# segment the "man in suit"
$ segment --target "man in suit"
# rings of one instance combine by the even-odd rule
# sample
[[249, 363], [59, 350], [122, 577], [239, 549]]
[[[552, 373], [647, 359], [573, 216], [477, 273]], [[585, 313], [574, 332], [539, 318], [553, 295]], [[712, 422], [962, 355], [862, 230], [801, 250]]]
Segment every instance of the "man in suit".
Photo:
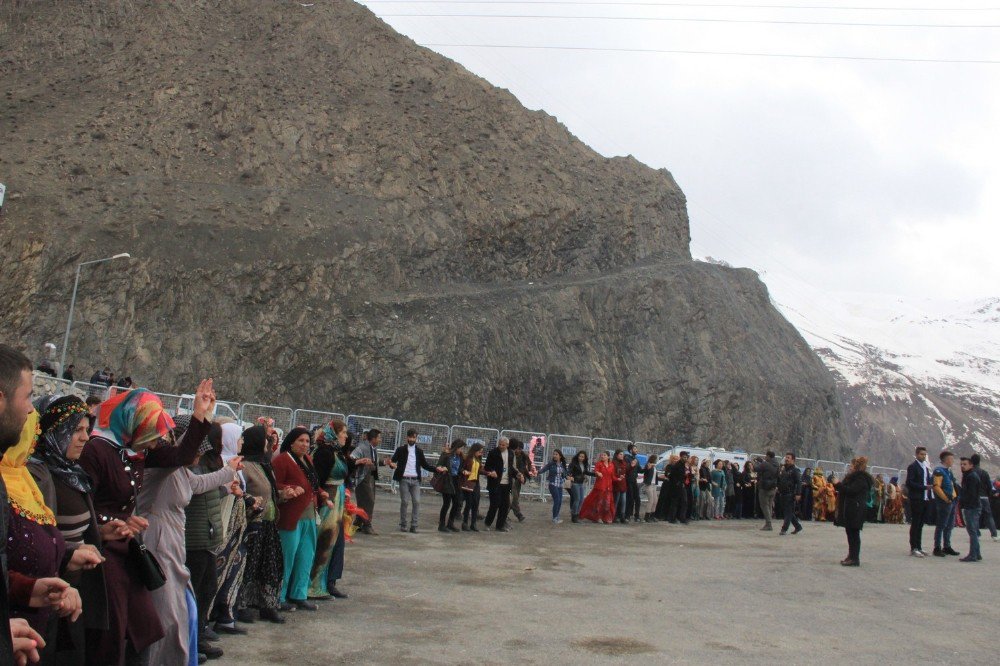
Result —
[[[495, 522], [496, 531], [507, 532], [511, 531], [507, 521], [510, 508], [510, 498], [513, 482], [516, 478], [523, 484], [525, 476], [517, 471], [513, 453], [510, 449], [511, 441], [506, 438], [499, 438], [496, 448], [489, 452], [485, 466], [489, 499], [489, 507], [485, 520], [485, 524], [489, 530]], [[518, 439], [513, 443], [520, 443]]]
[[[400, 508], [400, 532], [417, 532], [420, 495], [420, 484], [423, 469], [431, 473], [447, 471], [442, 467], [435, 468], [427, 463], [424, 452], [417, 444], [417, 431], [411, 428], [406, 435], [406, 443], [396, 448], [391, 458], [387, 463], [390, 468], [394, 470], [393, 478], [399, 486], [401, 499]], [[406, 521], [408, 509], [412, 502], [412, 512], [408, 529]]]
[[915, 460], [908, 466], [906, 480], [904, 486], [909, 504], [911, 520], [909, 538], [911, 556], [921, 558], [926, 557], [926, 553], [922, 549], [922, 530], [925, 523], [928, 504], [932, 498], [932, 475], [930, 466], [927, 462], [927, 449], [919, 445], [915, 450]]

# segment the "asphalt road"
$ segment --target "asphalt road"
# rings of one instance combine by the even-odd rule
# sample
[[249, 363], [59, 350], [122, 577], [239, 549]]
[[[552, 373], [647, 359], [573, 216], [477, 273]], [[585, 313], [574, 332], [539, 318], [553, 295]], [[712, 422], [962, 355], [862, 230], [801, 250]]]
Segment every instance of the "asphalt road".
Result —
[[[997, 663], [997, 602], [1000, 596], [1000, 544], [983, 541], [983, 562], [965, 565], [954, 558], [909, 558], [906, 526], [870, 525], [863, 530], [862, 567], [844, 569], [838, 562], [847, 555], [844, 531], [829, 524], [806, 523], [804, 533], [795, 536], [761, 532], [757, 521], [702, 522], [689, 525], [551, 525], [548, 504], [524, 502], [528, 519], [511, 533], [441, 534], [435, 530], [440, 497], [425, 490], [420, 534], [400, 534], [396, 497], [380, 493], [375, 516], [379, 536], [360, 536], [348, 549], [344, 589], [351, 599], [320, 602], [320, 611], [288, 613], [285, 626], [253, 623], [248, 637], [226, 637], [221, 644], [227, 655], [219, 663], [274, 664], [390, 663], [399, 664], [776, 663], [791, 664], [885, 662], [973, 664]], [[963, 555], [969, 542], [964, 530], [955, 530], [953, 544]], [[930, 551], [933, 528], [925, 528], [924, 545]]]

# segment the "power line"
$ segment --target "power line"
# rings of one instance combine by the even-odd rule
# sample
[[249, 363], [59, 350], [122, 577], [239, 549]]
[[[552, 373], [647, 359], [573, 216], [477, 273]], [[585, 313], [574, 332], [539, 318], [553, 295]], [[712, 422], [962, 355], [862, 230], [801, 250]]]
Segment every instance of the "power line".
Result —
[[442, 43], [422, 43], [421, 46], [432, 48], [476, 48], [542, 50], [559, 50], [583, 52], [608, 52], [631, 53], [684, 55], [705, 55], [751, 57], [831, 60], [918, 63], [967, 64], [1000, 64], [1000, 60], [972, 59], [950, 59], [860, 56], [824, 55], [754, 52], [736, 52], [635, 48], [594, 47], [574, 46], [540, 45], [482, 44]]
[[407, 13], [379, 13], [379, 17], [465, 18], [542, 19], [640, 21], [693, 23], [715, 23], [738, 24], [823, 26], [852, 27], [919, 28], [950, 28], [993, 29], [1000, 28], [1000, 25], [964, 24], [937, 24], [915, 23], [905, 24], [883, 23], [809, 21], [706, 18], [664, 17], [610, 16], [548, 15], [490, 14], [453, 13], [428, 14]]
[[363, 4], [411, 4], [518, 5], [589, 5], [612, 6], [651, 6], [697, 8], [758, 9], [823, 10], [846, 11], [858, 11], [951, 12], [955, 11], [976, 12], [1000, 12], [1000, 7], [985, 8], [969, 7], [897, 7], [784, 5], [699, 3], [651, 2], [616, 2], [581, 0], [403, 0], [363, 0]]

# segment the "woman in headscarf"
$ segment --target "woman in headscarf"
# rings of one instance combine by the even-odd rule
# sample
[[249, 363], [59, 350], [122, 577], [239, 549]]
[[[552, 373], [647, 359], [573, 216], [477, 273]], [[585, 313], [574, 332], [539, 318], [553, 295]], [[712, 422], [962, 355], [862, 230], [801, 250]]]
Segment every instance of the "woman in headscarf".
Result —
[[[146, 468], [174, 468], [189, 465], [198, 454], [198, 449], [209, 429], [208, 418], [214, 408], [216, 399], [211, 378], [201, 382], [195, 394], [191, 423], [180, 445], [157, 447], [162, 440], [172, 441], [174, 422], [156, 395], [144, 389], [138, 389], [115, 396], [100, 405], [97, 423], [91, 437], [80, 458], [80, 465], [92, 480], [94, 506], [100, 526], [115, 520], [124, 521], [134, 535], [148, 528], [147, 520], [134, 514], [136, 497], [142, 486]], [[87, 663], [106, 665], [138, 664], [144, 662], [143, 651], [165, 635], [150, 593], [128, 561], [128, 541], [113, 541], [104, 543], [105, 569], [109, 609], [109, 630], [87, 635]]]
[[[91, 480], [77, 462], [88, 440], [93, 420], [86, 405], [79, 397], [72, 396], [46, 396], [37, 402], [40, 411], [40, 438], [27, 467], [37, 483], [47, 506], [53, 510], [58, 528], [65, 540], [67, 549], [72, 551], [85, 545], [100, 550], [103, 541], [126, 539], [131, 534], [123, 521], [116, 520], [99, 527], [90, 494], [92, 490]], [[107, 629], [107, 601], [103, 567], [97, 567], [67, 578], [79, 590], [84, 611], [80, 620], [68, 626], [70, 641], [59, 647], [54, 659], [61, 664], [85, 664], [85, 630], [102, 631]]]
[[277, 487], [280, 492], [278, 525], [283, 554], [283, 581], [280, 595], [281, 609], [286, 611], [301, 610], [315, 611], [318, 607], [307, 600], [313, 563], [316, 554], [317, 536], [316, 516], [318, 503], [326, 493], [320, 490], [319, 480], [308, 452], [311, 441], [308, 429], [297, 427], [289, 431], [281, 444], [280, 453], [272, 462]]
[[[215, 619], [214, 631], [230, 634], [246, 634], [246, 630], [236, 625], [236, 609], [238, 594], [244, 578], [246, 550], [246, 533], [249, 520], [262, 509], [262, 500], [245, 493], [245, 476], [241, 471], [238, 476], [238, 493], [233, 493], [224, 498], [222, 516], [225, 530], [223, 546], [217, 554], [217, 569], [218, 591], [209, 616]], [[230, 422], [222, 424], [222, 449], [221, 458], [224, 465], [239, 455], [242, 442], [242, 427], [238, 424]]]
[[[136, 514], [146, 519], [149, 525], [144, 534], [144, 543], [157, 560], [165, 574], [166, 584], [152, 592], [152, 597], [159, 614], [166, 635], [149, 647], [149, 664], [189, 664], [192, 659], [197, 664], [197, 651], [193, 655], [190, 647], [193, 639], [198, 639], [189, 633], [189, 601], [197, 614], [195, 601], [188, 589], [190, 573], [186, 565], [185, 530], [185, 509], [193, 494], [231, 485], [238, 487], [234, 477], [240, 468], [240, 459], [236, 457], [230, 460], [228, 466], [212, 474], [195, 475], [186, 467], [147, 468], [144, 473], [142, 488], [138, 494]], [[191, 426], [191, 416], [183, 415], [177, 418], [173, 436], [182, 443]], [[204, 436], [199, 444], [193, 464], [197, 463], [199, 457], [211, 448]]]
[[827, 494], [828, 490], [823, 470], [818, 467], [813, 471], [812, 480], [813, 514], [813, 519], [817, 521], [825, 522], [826, 518]]
[[885, 522], [893, 524], [902, 524], [904, 517], [904, 500], [898, 484], [898, 477], [892, 477], [886, 489]]
[[339, 591], [336, 585], [343, 575], [346, 544], [354, 533], [354, 517], [365, 513], [354, 505], [345, 486], [346, 480], [353, 472], [353, 461], [344, 451], [350, 437], [345, 422], [335, 419], [319, 430], [316, 436], [317, 448], [313, 456], [313, 462], [320, 487], [329, 494], [329, 503], [321, 507], [316, 553], [311, 572], [309, 598], [347, 598], [348, 594]]
[[[8, 524], [7, 563], [9, 571], [33, 579], [47, 579], [96, 567], [103, 560], [94, 546], [81, 546], [73, 550], [67, 550], [65, 541], [57, 526], [55, 515], [45, 503], [41, 491], [27, 468], [28, 459], [34, 451], [40, 430], [38, 411], [32, 411], [25, 422], [18, 444], [6, 451], [0, 461], [0, 473], [7, 490], [6, 520]], [[52, 613], [53, 608], [47, 607], [11, 610], [11, 617], [25, 619], [37, 633], [45, 637], [46, 648], [41, 654], [46, 664], [55, 658], [58, 619], [63, 613]], [[66, 608], [72, 609], [74, 622], [79, 615], [80, 599], [78, 592], [73, 588]]]
[[262, 499], [261, 506], [262, 510], [251, 517], [246, 529], [246, 551], [243, 584], [240, 589], [237, 603], [238, 613], [242, 620], [252, 619], [251, 613], [258, 610], [260, 619], [280, 624], [285, 621], [278, 611], [283, 571], [282, 567], [283, 559], [281, 543], [275, 521], [277, 517], [278, 491], [271, 463], [271, 454], [266, 425], [256, 425], [244, 431], [242, 450], [246, 490], [248, 494]]

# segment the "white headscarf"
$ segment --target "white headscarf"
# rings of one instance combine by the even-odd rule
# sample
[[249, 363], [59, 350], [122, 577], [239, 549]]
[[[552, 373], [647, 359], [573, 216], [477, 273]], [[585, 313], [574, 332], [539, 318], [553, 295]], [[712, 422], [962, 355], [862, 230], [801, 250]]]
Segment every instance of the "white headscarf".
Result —
[[[241, 425], [229, 422], [222, 425], [222, 447], [221, 456], [224, 466], [233, 458], [239, 455], [239, 445], [242, 434], [242, 430]], [[242, 486], [245, 490], [246, 484], [244, 475], [241, 470], [238, 474]]]

